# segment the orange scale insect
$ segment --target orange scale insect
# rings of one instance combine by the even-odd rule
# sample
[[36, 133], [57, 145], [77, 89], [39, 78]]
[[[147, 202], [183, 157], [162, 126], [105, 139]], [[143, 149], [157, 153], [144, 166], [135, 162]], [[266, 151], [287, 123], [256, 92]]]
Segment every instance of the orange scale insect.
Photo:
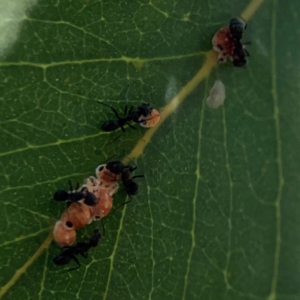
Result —
[[74, 227], [72, 223], [67, 221], [68, 222], [65, 222], [61, 220], [60, 220], [56, 222], [53, 232], [54, 239], [59, 246], [62, 247], [70, 246], [75, 242], [76, 238], [76, 232]]
[[85, 204], [83, 199], [79, 201], [71, 203], [67, 208], [61, 215], [60, 221], [57, 221], [53, 231], [54, 238], [58, 245], [62, 247], [69, 246], [73, 244], [76, 238], [76, 230], [89, 224], [93, 221], [94, 206], [90, 206]]
[[87, 225], [91, 223], [92, 219], [93, 209], [94, 206], [89, 206], [85, 204], [81, 199], [80, 201], [75, 203], [71, 203], [66, 210], [62, 213], [61, 218], [62, 222], [71, 222], [76, 230]]
[[95, 177], [94, 176], [90, 176], [84, 180], [84, 184], [81, 186], [85, 188], [90, 192], [93, 193], [98, 200], [100, 196], [100, 193], [101, 181]]
[[146, 116], [141, 115], [138, 120], [141, 127], [147, 128], [154, 127], [160, 120], [160, 112], [158, 110], [154, 109], [152, 109], [151, 114], [145, 117]]
[[113, 199], [111, 195], [110, 196], [111, 191], [108, 189], [104, 188], [102, 189], [101, 190], [101, 195], [97, 204], [93, 209], [93, 220], [97, 220], [102, 218], [109, 214], [113, 204]]
[[106, 168], [106, 164], [102, 164], [97, 167], [95, 171], [97, 178], [101, 181], [101, 185], [109, 186], [115, 184], [118, 180], [118, 174], [116, 174], [112, 172]]
[[235, 47], [235, 42], [229, 27], [223, 27], [215, 34], [212, 40], [213, 49], [220, 54], [218, 54], [218, 59], [220, 63], [224, 63], [228, 60], [226, 59], [231, 59], [232, 61], [232, 57]]

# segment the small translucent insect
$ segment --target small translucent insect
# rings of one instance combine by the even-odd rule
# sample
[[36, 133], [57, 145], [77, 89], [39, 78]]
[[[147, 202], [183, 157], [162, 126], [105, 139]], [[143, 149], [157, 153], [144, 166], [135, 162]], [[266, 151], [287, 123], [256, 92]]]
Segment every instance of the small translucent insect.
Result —
[[216, 80], [210, 92], [210, 94], [206, 100], [207, 105], [209, 108], [216, 109], [224, 103], [226, 96], [226, 92], [224, 84], [220, 80]]

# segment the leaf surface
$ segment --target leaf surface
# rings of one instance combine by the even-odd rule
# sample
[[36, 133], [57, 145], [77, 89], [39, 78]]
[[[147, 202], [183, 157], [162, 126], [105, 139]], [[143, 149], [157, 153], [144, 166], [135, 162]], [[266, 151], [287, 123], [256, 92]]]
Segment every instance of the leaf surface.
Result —
[[[248, 5], [247, 1], [194, 1], [58, 1], [40, 0], [18, 18], [23, 17], [15, 44], [1, 45], [0, 80], [1, 119], [0, 168], [1, 208], [0, 219], [0, 295], [5, 299], [206, 299], [299, 299], [299, 229], [299, 112], [299, 51], [295, 40], [299, 39], [299, 1], [294, 0], [287, 2], [254, 0]], [[82, 265], [79, 271], [65, 273], [51, 261], [61, 250], [50, 240], [49, 233], [65, 206], [51, 200], [56, 189], [68, 188], [67, 181], [81, 182], [113, 154], [118, 158], [137, 158], [137, 174], [144, 174], [145, 178], [136, 179], [141, 189], [130, 205], [116, 209], [127, 198], [123, 190], [114, 197], [114, 208], [105, 221], [106, 235], [99, 246], [91, 251], [87, 260], [80, 258]], [[219, 28], [227, 25], [230, 18], [241, 13], [247, 7], [244, 17], [256, 13], [249, 21], [245, 39], [253, 43], [247, 48], [251, 54], [247, 68], [235, 68], [229, 63], [214, 69], [215, 57], [210, 51], [212, 37]], [[109, 108], [100, 105], [95, 101], [102, 101], [122, 112], [126, 103], [134, 106], [150, 100], [153, 107], [161, 108], [165, 117], [159, 127], [151, 131], [140, 128], [136, 131], [126, 128], [126, 133], [113, 142], [120, 132], [108, 133], [100, 131], [101, 122], [115, 117]], [[217, 78], [226, 85], [225, 105], [216, 110], [209, 109], [204, 102]], [[87, 240], [99, 224], [94, 223], [79, 231], [77, 240]]]

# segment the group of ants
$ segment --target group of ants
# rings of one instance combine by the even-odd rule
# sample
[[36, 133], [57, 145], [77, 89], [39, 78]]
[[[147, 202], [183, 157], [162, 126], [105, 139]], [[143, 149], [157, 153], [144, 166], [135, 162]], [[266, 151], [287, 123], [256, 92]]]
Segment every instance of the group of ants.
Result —
[[[119, 182], [121, 182], [129, 200], [122, 204], [126, 204], [132, 201], [132, 196], [137, 194], [139, 186], [134, 180], [139, 177], [143, 177], [143, 175], [133, 176], [133, 172], [138, 168], [123, 164], [121, 161], [108, 161], [107, 163], [100, 165], [96, 168], [95, 176], [87, 177], [81, 187], [78, 182], [74, 190], [69, 180], [70, 191], [62, 190], [55, 191], [54, 200], [62, 202], [66, 202], [67, 207], [55, 225], [53, 232], [54, 239], [59, 246], [63, 248], [63, 251], [53, 259], [54, 264], [59, 265], [65, 265], [71, 262], [72, 260], [76, 262], [77, 266], [66, 271], [76, 270], [81, 266], [77, 256], [80, 255], [86, 259], [90, 249], [97, 246], [101, 239], [101, 235], [98, 229], [95, 229], [93, 234], [88, 242], [79, 242], [75, 244], [76, 236], [76, 230], [85, 226], [93, 221], [98, 221], [108, 215], [113, 205], [113, 195], [119, 190]], [[223, 27], [216, 33], [212, 41], [213, 47], [215, 51], [219, 52], [219, 62], [224, 62], [228, 59], [232, 60], [234, 66], [241, 67], [246, 64], [245, 57], [249, 55], [241, 41], [242, 36], [246, 26], [239, 18], [234, 18], [230, 20], [229, 27]], [[132, 123], [138, 124], [146, 128], [155, 126], [160, 121], [160, 115], [159, 111], [144, 103], [140, 105], [135, 110], [133, 106], [128, 110], [126, 105], [124, 111], [124, 116], [120, 117], [116, 110], [111, 106], [101, 103], [106, 106], [110, 107], [117, 119], [107, 121], [102, 124], [101, 129], [107, 132], [114, 131], [120, 129], [124, 132], [126, 125], [133, 129], [136, 129]]]

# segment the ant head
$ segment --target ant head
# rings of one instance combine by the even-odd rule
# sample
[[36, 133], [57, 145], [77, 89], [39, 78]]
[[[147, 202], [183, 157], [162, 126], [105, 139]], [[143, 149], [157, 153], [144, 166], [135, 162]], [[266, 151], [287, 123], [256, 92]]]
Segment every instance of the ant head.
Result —
[[242, 21], [240, 19], [236, 18], [232, 18], [230, 21], [229, 25], [230, 31], [234, 38], [238, 39], [239, 40], [241, 39], [244, 31], [246, 27]]
[[106, 168], [111, 172], [115, 174], [121, 174], [123, 171], [125, 166], [124, 165], [121, 161], [111, 161], [113, 162], [109, 162], [106, 164]]
[[152, 111], [152, 106], [151, 108], [150, 104], [142, 103], [142, 104], [138, 106], [138, 110], [140, 114], [141, 114], [145, 117], [146, 117], [150, 115]]

